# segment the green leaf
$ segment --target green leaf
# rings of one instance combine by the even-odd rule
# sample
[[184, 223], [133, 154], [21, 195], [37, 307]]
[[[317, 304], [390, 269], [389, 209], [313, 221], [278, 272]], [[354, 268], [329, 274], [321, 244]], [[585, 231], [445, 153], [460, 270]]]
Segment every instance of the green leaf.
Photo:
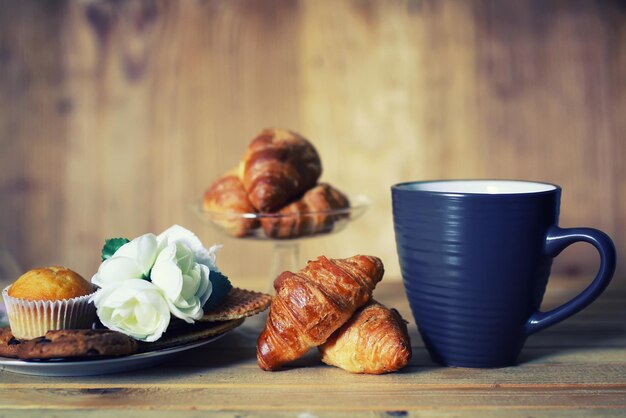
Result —
[[103, 245], [101, 256], [103, 261], [111, 257], [120, 247], [129, 242], [129, 240], [125, 238], [112, 238], [106, 240], [104, 247]]
[[203, 307], [204, 311], [207, 311], [212, 309], [219, 305], [229, 292], [232, 288], [232, 285], [226, 276], [219, 272], [215, 271], [210, 271], [209, 279], [212, 284], [212, 292], [209, 298]]

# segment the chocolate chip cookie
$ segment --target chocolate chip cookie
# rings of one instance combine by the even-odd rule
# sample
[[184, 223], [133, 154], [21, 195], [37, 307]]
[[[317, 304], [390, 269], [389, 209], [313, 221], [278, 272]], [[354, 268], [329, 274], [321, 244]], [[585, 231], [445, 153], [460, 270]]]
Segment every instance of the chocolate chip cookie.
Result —
[[21, 343], [19, 340], [14, 337], [11, 331], [10, 327], [4, 327], [0, 329], [0, 356], [5, 357], [18, 358], [18, 349]]
[[22, 342], [18, 347], [17, 354], [20, 359], [33, 359], [72, 358], [88, 357], [89, 358], [128, 355], [137, 352], [137, 342], [132, 338], [116, 331], [106, 330], [85, 330], [60, 330], [48, 331], [45, 336]]

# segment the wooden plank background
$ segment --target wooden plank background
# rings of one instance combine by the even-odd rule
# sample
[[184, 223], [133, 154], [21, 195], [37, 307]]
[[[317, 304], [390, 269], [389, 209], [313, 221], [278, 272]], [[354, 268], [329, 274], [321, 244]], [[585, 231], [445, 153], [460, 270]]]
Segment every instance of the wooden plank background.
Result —
[[[232, 276], [264, 275], [270, 269], [271, 245], [225, 239], [197, 220], [189, 207], [218, 174], [236, 165], [252, 135], [265, 126], [281, 126], [301, 132], [315, 143], [323, 158], [324, 178], [347, 192], [368, 194], [373, 203], [366, 215], [340, 234], [303, 243], [302, 258], [347, 256], [359, 252], [382, 256], [389, 276], [399, 277], [392, 226], [389, 186], [400, 181], [437, 178], [522, 178], [554, 182], [564, 186], [561, 225], [599, 227], [613, 236], [623, 254], [626, 242], [626, 16], [623, 1], [488, 1], [364, 0], [328, 1], [303, 0], [113, 1], [0, 1], [0, 247], [13, 253], [23, 268], [60, 262], [90, 277], [97, 267], [100, 246], [106, 236], [135, 236], [179, 223], [196, 231], [207, 243], [224, 241], [221, 268]], [[585, 245], [575, 245], [554, 266], [563, 274], [594, 269], [598, 257]]]

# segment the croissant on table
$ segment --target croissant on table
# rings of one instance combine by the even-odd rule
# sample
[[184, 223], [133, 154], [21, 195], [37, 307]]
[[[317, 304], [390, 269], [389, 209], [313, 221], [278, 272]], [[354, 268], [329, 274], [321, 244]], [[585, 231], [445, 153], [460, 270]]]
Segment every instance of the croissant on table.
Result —
[[406, 323], [396, 310], [390, 309], [372, 300], [358, 311], [322, 345], [318, 347], [324, 363], [339, 367], [350, 372], [357, 373], [380, 374], [399, 370], [407, 364], [412, 354], [410, 341], [407, 330]]
[[215, 213], [213, 220], [220, 225], [232, 235], [238, 237], [246, 236], [249, 232], [258, 227], [258, 219], [243, 218], [237, 215], [243, 213], [252, 213], [256, 212], [249, 199], [243, 184], [237, 174], [236, 170], [231, 170], [215, 180], [205, 192], [203, 198], [203, 210]]
[[276, 294], [272, 301], [266, 325], [257, 342], [257, 358], [259, 366], [265, 370], [274, 370], [286, 363], [302, 356], [311, 348], [322, 344], [355, 313], [353, 312], [369, 300], [376, 285], [382, 278], [384, 271], [383, 264], [378, 257], [358, 255], [345, 259], [331, 259], [321, 256], [296, 273], [284, 272], [274, 282]]
[[335, 222], [348, 214], [329, 214], [324, 212], [346, 208], [350, 205], [348, 198], [338, 190], [326, 183], [321, 183], [315, 187], [309, 190], [299, 199], [275, 212], [276, 217], [264, 217], [261, 222], [266, 235], [271, 238], [290, 238], [331, 231]]
[[265, 129], [250, 143], [240, 165], [240, 176], [247, 191], [251, 203], [260, 213], [273, 212], [315, 185], [322, 172], [322, 168], [320, 158], [314, 146], [305, 138], [293, 132], [280, 129]]

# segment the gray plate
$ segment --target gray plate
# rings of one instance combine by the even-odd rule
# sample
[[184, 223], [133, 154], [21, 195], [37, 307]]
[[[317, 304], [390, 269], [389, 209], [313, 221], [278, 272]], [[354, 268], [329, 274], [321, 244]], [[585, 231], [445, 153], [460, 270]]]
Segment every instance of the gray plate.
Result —
[[190, 350], [210, 343], [218, 339], [232, 330], [207, 339], [169, 348], [119, 357], [94, 360], [70, 361], [59, 360], [31, 362], [8, 358], [0, 356], [0, 371], [5, 371], [22, 374], [44, 376], [85, 376], [111, 374], [131, 371], [150, 367], [164, 362], [181, 352]]

